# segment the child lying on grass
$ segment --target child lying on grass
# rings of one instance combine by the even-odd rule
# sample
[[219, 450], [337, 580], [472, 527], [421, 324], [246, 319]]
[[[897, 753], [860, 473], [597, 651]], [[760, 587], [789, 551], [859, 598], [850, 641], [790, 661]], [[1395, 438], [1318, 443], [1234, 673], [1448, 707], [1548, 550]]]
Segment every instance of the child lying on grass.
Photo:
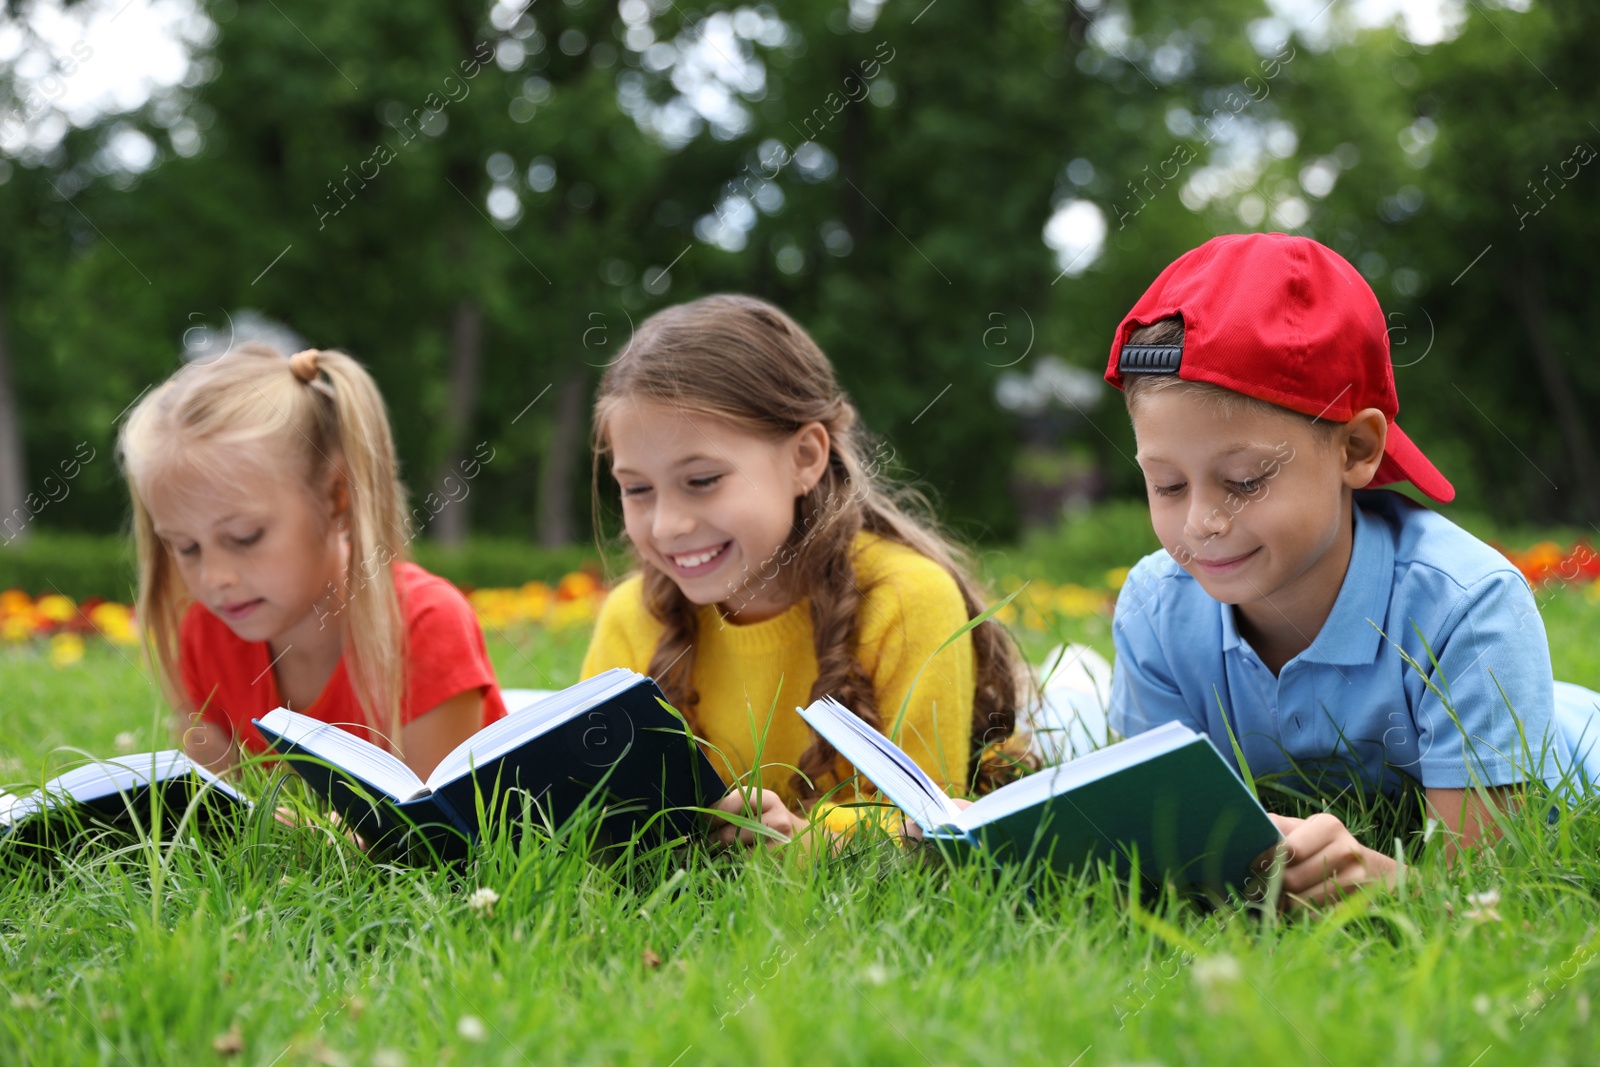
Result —
[[251, 721], [285, 705], [391, 749], [422, 777], [462, 740], [506, 714], [481, 630], [468, 602], [453, 586], [410, 562], [402, 486], [384, 402], [366, 368], [342, 352], [308, 350], [287, 358], [266, 346], [242, 345], [210, 363], [187, 365], [139, 400], [120, 432], [118, 450], [130, 492], [140, 581], [137, 614], [186, 754], [219, 773], [268, 748]]
[[[1527, 581], [1502, 555], [1434, 511], [1398, 493], [1368, 488], [1405, 479], [1435, 501], [1451, 501], [1454, 488], [1394, 422], [1398, 406], [1383, 314], [1371, 289], [1349, 262], [1312, 240], [1277, 233], [1221, 236], [1179, 258], [1159, 276], [1118, 327], [1105, 379], [1125, 392], [1154, 527], [1164, 547], [1134, 567], [1116, 603], [1111, 726], [1129, 736], [1176, 719], [1210, 735], [1222, 752], [1254, 773], [1300, 774], [1313, 767], [1367, 789], [1393, 794], [1407, 777], [1422, 784], [1429, 814], [1469, 845], [1493, 829], [1483, 796], [1504, 807], [1526, 781], [1560, 782], [1570, 767], [1592, 779], [1600, 768], [1600, 750], [1593, 749], [1596, 693], [1553, 681], [1545, 632]], [[1363, 844], [1333, 815], [1279, 817], [1285, 891], [1296, 904], [1319, 904], [1395, 872], [1396, 860]]]
[[934, 780], [956, 790], [982, 792], [1014, 775], [1020, 758], [1011, 755], [1025, 668], [1008, 635], [989, 619], [961, 633], [986, 607], [982, 591], [960, 550], [879, 475], [866, 432], [825, 355], [800, 325], [771, 304], [748, 297], [721, 294], [664, 310], [648, 319], [604, 376], [595, 410], [595, 454], [616, 480], [625, 527], [639, 569], [606, 598], [582, 669], [585, 678], [619, 665], [652, 675], [735, 785], [717, 807], [735, 819], [714, 822], [713, 839], [725, 844], [781, 843], [814, 828], [809, 842], [843, 839], [874, 809], [857, 804], [848, 764], [796, 714], [795, 706], [831, 694], [901, 745]]

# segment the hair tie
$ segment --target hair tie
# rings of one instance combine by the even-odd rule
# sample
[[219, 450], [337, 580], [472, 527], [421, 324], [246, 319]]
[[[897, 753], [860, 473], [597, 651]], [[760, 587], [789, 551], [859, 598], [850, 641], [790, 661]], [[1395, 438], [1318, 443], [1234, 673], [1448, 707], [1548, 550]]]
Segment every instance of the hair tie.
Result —
[[290, 368], [297, 379], [308, 384], [314, 383], [319, 373], [318, 359], [319, 351], [315, 349], [309, 349], [296, 353], [288, 359]]

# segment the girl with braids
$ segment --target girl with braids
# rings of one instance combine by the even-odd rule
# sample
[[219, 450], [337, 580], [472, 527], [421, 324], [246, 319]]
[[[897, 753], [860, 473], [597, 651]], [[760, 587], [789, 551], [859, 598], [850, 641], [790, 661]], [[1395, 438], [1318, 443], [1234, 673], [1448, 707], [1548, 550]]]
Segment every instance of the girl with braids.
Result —
[[[849, 785], [818, 801], [852, 777], [850, 766], [797, 715], [795, 708], [829, 693], [900, 744], [934, 780], [953, 792], [984, 791], [1007, 778], [1017, 761], [1009, 752], [1026, 671], [1008, 635], [991, 620], [949, 640], [986, 606], [963, 554], [919, 514], [920, 497], [884, 486], [869, 459], [869, 441], [827, 358], [803, 329], [777, 307], [749, 296], [716, 295], [665, 310], [645, 321], [602, 381], [594, 418], [595, 495], [603, 456], [619, 487], [625, 528], [639, 568], [607, 597], [583, 666], [584, 677], [620, 665], [651, 675], [736, 786], [718, 807], [759, 817], [769, 843], [789, 838], [815, 822], [841, 834], [867, 811]], [[723, 820], [714, 830], [720, 841], [753, 843], [756, 833]]]
[[452, 585], [409, 562], [405, 502], [384, 404], [370, 376], [354, 359], [339, 352], [308, 350], [287, 359], [267, 346], [243, 345], [211, 363], [187, 365], [137, 403], [119, 434], [118, 453], [131, 495], [139, 579], [137, 610], [150, 659], [177, 718], [187, 754], [214, 769], [232, 768], [243, 751], [262, 754], [267, 745], [250, 720], [285, 705], [391, 749], [422, 777], [459, 742], [506, 713], [471, 605]]

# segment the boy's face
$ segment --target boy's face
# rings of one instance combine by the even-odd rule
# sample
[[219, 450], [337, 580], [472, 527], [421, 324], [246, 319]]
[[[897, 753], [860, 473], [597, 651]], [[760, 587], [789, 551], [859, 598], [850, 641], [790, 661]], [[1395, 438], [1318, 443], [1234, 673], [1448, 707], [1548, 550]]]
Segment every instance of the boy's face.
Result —
[[1226, 417], [1212, 398], [1172, 389], [1139, 397], [1131, 412], [1138, 447], [1137, 461], [1145, 476], [1152, 524], [1164, 547], [1212, 598], [1224, 603], [1246, 606], [1270, 599], [1274, 605], [1330, 609], [1344, 578], [1352, 535], [1350, 505], [1344, 489], [1367, 481], [1360, 468], [1347, 469], [1346, 452], [1339, 438], [1327, 439], [1291, 412], [1279, 415], [1245, 407]]

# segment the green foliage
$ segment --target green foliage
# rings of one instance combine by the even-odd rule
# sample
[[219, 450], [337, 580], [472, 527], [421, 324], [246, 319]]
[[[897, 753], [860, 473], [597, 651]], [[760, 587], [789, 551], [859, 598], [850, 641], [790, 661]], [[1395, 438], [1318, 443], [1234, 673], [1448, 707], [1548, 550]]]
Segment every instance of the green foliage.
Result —
[[414, 544], [416, 562], [431, 572], [445, 577], [459, 586], [476, 588], [513, 587], [536, 580], [554, 583], [567, 573], [586, 569], [597, 570], [600, 560], [591, 546], [577, 545], [546, 549], [522, 541], [506, 539], [478, 538], [459, 548], [448, 548], [425, 542]]
[[[680, 101], [671, 71], [646, 67], [615, 4], [589, 0], [528, 10], [529, 23], [498, 29], [482, 2], [235, 5], [211, 5], [218, 31], [185, 106], [205, 142], [197, 156], [179, 157], [158, 107], [72, 131], [56, 158], [12, 168], [0, 191], [0, 303], [33, 483], [84, 441], [107, 457], [119, 411], [173, 368], [180, 345], [200, 324], [225, 333], [230, 312], [249, 306], [292, 324], [317, 346], [343, 346], [371, 365], [389, 401], [408, 481], [420, 498], [463, 442], [495, 447], [467, 506], [479, 531], [510, 538], [539, 529], [545, 488], [581, 540], [590, 515], [582, 427], [595, 380], [641, 318], [667, 304], [726, 288], [757, 292], [787, 307], [818, 336], [865, 415], [958, 530], [988, 544], [1017, 533], [1008, 484], [1020, 434], [992, 398], [997, 377], [1050, 353], [1097, 371], [1113, 323], [1166, 262], [1215, 233], [1287, 225], [1273, 210], [1301, 205], [1306, 233], [1328, 242], [1362, 268], [1390, 313], [1404, 423], [1480, 513], [1582, 523], [1600, 517], [1600, 466], [1585, 411], [1597, 393], [1582, 248], [1596, 223], [1594, 164], [1573, 161], [1580, 144], [1600, 145], [1586, 44], [1600, 27], [1591, 5], [1539, 2], [1525, 12], [1468, 4], [1458, 39], [1420, 48], [1389, 27], [1359, 31], [1338, 3], [1278, 50], [1258, 0], [1214, 2], [1203, 15], [1167, 0], [1093, 8], [1031, 0], [1005, 5], [883, 5], [868, 26], [833, 1], [786, 4], [783, 43], [729, 43], [763, 71], [762, 83], [727, 88], [745, 123], [666, 145], [634, 117]], [[1065, 274], [1040, 237], [1051, 211], [1071, 198], [1096, 203], [1109, 220], [1106, 247], [1087, 273]], [[43, 528], [113, 530], [126, 510], [108, 457], [37, 521]], [[1139, 492], [1127, 419], [1104, 405], [1076, 426], [1073, 444], [1095, 455], [1115, 496]], [[115, 122], [144, 128], [161, 148], [157, 166], [136, 178], [95, 178], [92, 160]], [[452, 414], [453, 346], [463, 314], [483, 330], [477, 397], [463, 424]], [[1245, 178], [1198, 203], [1185, 183], [1270, 133], [1274, 147]], [[771, 183], [737, 251], [702, 241], [695, 227]], [[654, 40], [689, 50], [720, 11], [665, 6], [648, 18]], [[497, 185], [521, 199], [517, 218], [491, 222], [485, 199]], [[475, 58], [518, 41], [529, 54], [511, 71]], [[805, 169], [791, 157], [809, 139], [828, 154], [830, 167]], [[554, 165], [555, 183], [543, 192], [526, 179], [533, 162]], [[437, 119], [419, 134], [417, 111], [450, 95]], [[1307, 176], [1332, 166], [1331, 187]]]
[[1109, 569], [1131, 566], [1145, 555], [1161, 547], [1151, 527], [1148, 506], [1142, 501], [1113, 501], [1064, 519], [1054, 530], [1033, 532], [1025, 536], [1019, 547], [1005, 556], [1022, 576], [1045, 578], [1053, 582], [1075, 582], [1092, 587], [1105, 586]]
[[50, 532], [0, 548], [0, 589], [20, 589], [34, 597], [56, 593], [80, 600], [93, 596], [130, 604], [135, 600], [137, 583], [132, 541], [128, 538]]

